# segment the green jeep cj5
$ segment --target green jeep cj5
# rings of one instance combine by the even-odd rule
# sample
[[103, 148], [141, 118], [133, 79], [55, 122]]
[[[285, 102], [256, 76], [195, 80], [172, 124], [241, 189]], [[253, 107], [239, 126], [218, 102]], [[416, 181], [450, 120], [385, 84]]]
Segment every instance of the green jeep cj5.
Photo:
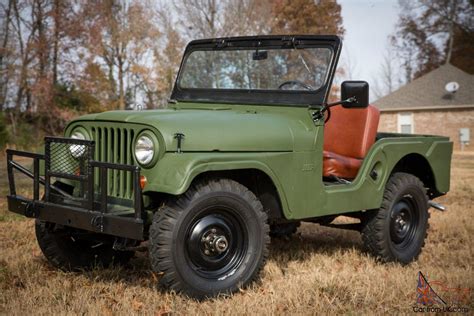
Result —
[[[378, 133], [379, 110], [368, 104], [368, 83], [361, 81], [345, 81], [341, 87], [341, 102], [327, 103], [341, 48], [341, 40], [335, 36], [299, 36], [295, 35], [222, 38], [193, 41], [187, 46], [167, 109], [140, 111], [115, 111], [83, 116], [69, 123], [62, 137], [45, 137], [44, 154], [7, 150], [10, 191], [8, 198], [8, 210], [36, 219], [36, 235], [40, 247], [51, 264], [63, 270], [74, 270], [127, 262], [138, 250], [148, 250], [152, 268], [161, 275], [160, 283], [165, 287], [196, 298], [204, 298], [233, 292], [257, 279], [268, 255], [270, 237], [287, 236], [295, 232], [301, 221], [360, 230], [367, 251], [383, 262], [411, 263], [420, 254], [428, 230], [429, 206], [443, 210], [443, 206], [431, 201], [449, 191], [452, 144], [447, 137]], [[33, 178], [32, 199], [16, 194], [14, 170]], [[339, 215], [354, 217], [358, 223], [341, 225], [331, 222]], [[18, 156], [31, 158], [32, 169], [19, 164]]]

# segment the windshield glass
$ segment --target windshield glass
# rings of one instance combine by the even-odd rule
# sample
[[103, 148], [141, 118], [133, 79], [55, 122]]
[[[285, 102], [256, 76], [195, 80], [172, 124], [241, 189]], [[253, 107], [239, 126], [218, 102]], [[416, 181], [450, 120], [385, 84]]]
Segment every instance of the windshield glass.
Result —
[[332, 49], [324, 47], [300, 49], [274, 49], [204, 50], [197, 50], [190, 53], [185, 60], [178, 83], [180, 88], [187, 89], [231, 89], [236, 90], [240, 89], [263, 90], [292, 90], [315, 91], [322, 87], [327, 80], [332, 54]]

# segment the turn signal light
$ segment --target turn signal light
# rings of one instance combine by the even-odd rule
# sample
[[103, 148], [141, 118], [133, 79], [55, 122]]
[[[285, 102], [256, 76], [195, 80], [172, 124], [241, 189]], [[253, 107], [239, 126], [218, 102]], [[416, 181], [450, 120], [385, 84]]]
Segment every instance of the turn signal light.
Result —
[[147, 180], [145, 176], [143, 175], [141, 175], [140, 178], [140, 188], [143, 190], [147, 183]]

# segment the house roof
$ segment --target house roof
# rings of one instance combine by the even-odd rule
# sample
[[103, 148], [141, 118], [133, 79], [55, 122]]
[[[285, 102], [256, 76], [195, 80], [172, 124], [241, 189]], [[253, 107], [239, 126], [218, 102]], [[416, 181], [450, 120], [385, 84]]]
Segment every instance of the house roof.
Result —
[[[459, 108], [474, 107], [474, 75], [471, 75], [450, 64], [446, 64], [423, 76], [416, 79], [392, 93], [373, 102], [381, 111], [413, 110]], [[459, 89], [454, 93], [447, 92], [445, 88], [446, 84], [453, 81], [459, 83]]]

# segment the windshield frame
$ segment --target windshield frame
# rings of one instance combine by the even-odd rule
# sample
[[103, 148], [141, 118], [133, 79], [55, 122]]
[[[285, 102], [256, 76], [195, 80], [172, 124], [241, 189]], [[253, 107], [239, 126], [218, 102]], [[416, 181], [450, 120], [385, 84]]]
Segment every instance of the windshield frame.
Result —
[[[199, 40], [192, 41], [187, 45], [175, 83], [172, 93], [171, 98], [177, 101], [192, 102], [219, 103], [244, 104], [267, 105], [290, 105], [297, 106], [320, 105], [325, 104], [329, 94], [341, 49], [342, 43], [339, 37], [335, 36], [305, 35], [286, 36], [280, 35], [264, 36], [236, 37]], [[253, 49], [257, 50], [277, 49], [329, 48], [331, 51], [331, 57], [330, 61], [323, 85], [316, 90], [275, 90], [253, 89], [220, 89], [198, 88], [184, 88], [179, 85], [183, 72], [183, 67], [189, 55], [195, 51]]]

